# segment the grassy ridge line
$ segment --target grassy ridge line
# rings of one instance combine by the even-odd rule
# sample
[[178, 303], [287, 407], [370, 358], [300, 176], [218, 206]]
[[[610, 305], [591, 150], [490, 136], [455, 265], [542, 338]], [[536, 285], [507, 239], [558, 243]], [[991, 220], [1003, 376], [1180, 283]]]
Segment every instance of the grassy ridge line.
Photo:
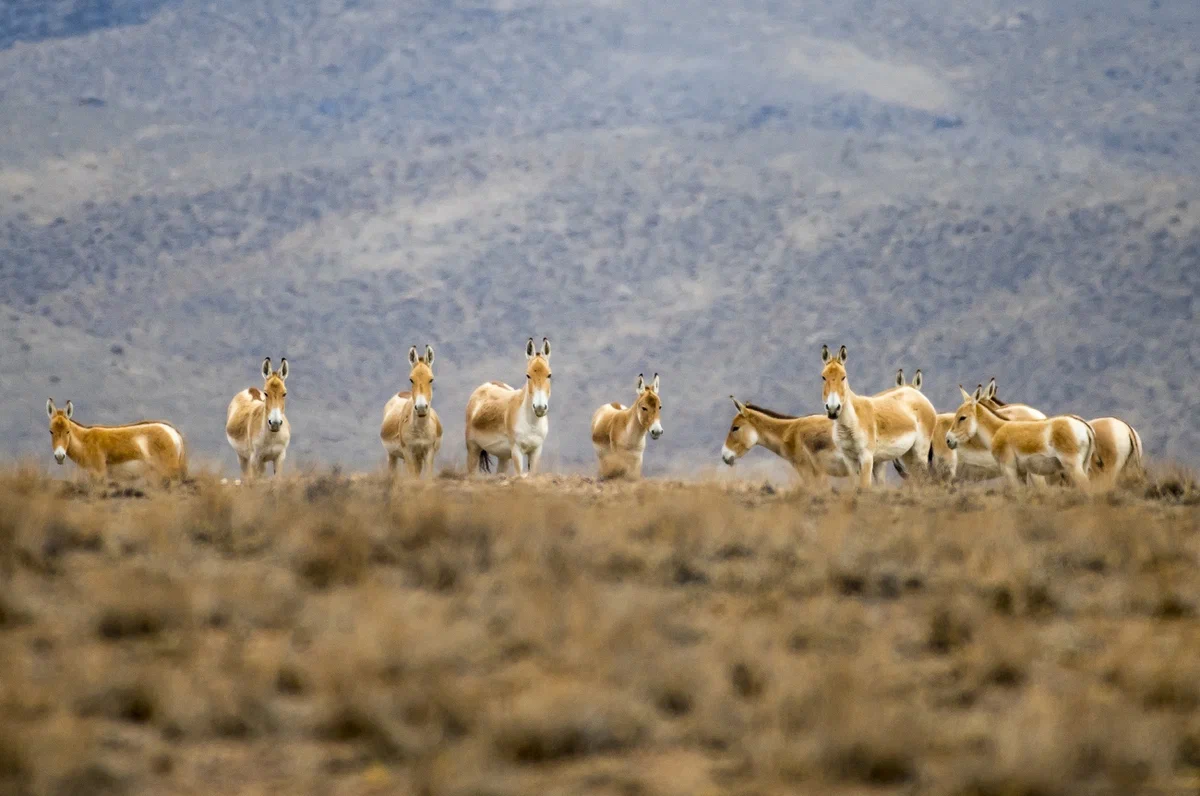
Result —
[[762, 484], [655, 482], [600, 485], [580, 477], [554, 476], [508, 482], [441, 479], [426, 485], [326, 472], [248, 489], [221, 488], [217, 477], [202, 472], [190, 485], [126, 501], [25, 468], [0, 473], [0, 793], [181, 793], [206, 792], [450, 793], [631, 792], [658, 794], [857, 792], [865, 787], [952, 794], [1118, 792], [1177, 787], [1200, 771], [1200, 639], [1193, 630], [1200, 584], [1200, 485], [1184, 471], [1158, 472], [1099, 499], [1071, 491], [915, 487], [843, 494], [764, 489]]

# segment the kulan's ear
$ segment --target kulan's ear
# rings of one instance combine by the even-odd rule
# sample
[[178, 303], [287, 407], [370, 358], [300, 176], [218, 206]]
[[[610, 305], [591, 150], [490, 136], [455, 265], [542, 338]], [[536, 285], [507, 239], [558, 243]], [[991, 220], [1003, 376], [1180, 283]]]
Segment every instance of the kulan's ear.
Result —
[[535, 354], [535, 350], [534, 341], [532, 337], [530, 337], [527, 342], [526, 353], [528, 359], [532, 359]]
[[65, 407], [65, 414], [68, 419], [73, 418], [73, 404], [71, 400], [67, 400]]
[[821, 358], [823, 363], [827, 363], [830, 358], [830, 353], [827, 345], [823, 343], [821, 351]]
[[280, 378], [285, 381], [288, 377], [289, 369], [288, 361], [284, 358], [281, 358], [281, 362], [279, 372]]
[[968, 402], [972, 400], [971, 395], [965, 391], [961, 384], [959, 384], [960, 393], [964, 402]]
[[655, 372], [653, 379], [651, 387], [652, 390], [656, 395], [659, 394], [660, 382], [659, 374]]
[[972, 397], [972, 401], [978, 402], [982, 399], [983, 393], [983, 385], [979, 384]]
[[417, 348], [414, 344], [410, 349], [408, 356], [408, 360], [411, 366], [415, 366], [418, 360]]
[[847, 361], [847, 357], [848, 353], [845, 345], [842, 345], [840, 348], [838, 357], [840, 362], [844, 363]]
[[261, 372], [264, 379], [269, 378], [271, 371], [271, 362], [270, 357], [266, 357], [263, 361], [261, 369]]
[[545, 358], [549, 358], [551, 354], [551, 347], [548, 338], [543, 338], [542, 354]]
[[988, 383], [984, 397], [989, 400], [994, 399], [997, 391], [996, 379], [993, 375]]
[[55, 413], [56, 409], [52, 398], [48, 398], [46, 404], [46, 409], [48, 417], [53, 417]]
[[732, 395], [729, 396], [733, 402], [739, 413], [745, 413], [745, 405], [739, 401]]
[[643, 393], [646, 387], [643, 374], [639, 374], [636, 383], [635, 389], [637, 394], [640, 395]]
[[425, 352], [425, 361], [427, 365], [432, 366], [434, 359], [434, 351], [432, 347], [427, 344]]
[[905, 385], [904, 378], [903, 370], [901, 367], [897, 372], [895, 379], [895, 384], [897, 387], [901, 387]]
[[911, 386], [919, 391], [922, 389], [923, 383], [923, 377], [921, 369], [917, 369], [914, 375]]

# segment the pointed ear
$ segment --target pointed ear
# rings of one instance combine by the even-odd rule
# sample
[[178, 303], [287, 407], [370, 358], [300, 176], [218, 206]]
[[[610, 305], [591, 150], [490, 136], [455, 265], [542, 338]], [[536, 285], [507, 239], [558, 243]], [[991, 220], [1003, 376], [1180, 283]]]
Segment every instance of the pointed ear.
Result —
[[911, 386], [919, 391], [920, 391], [923, 385], [923, 378], [921, 369], [917, 369], [914, 375]]
[[993, 375], [988, 383], [984, 397], [989, 400], [994, 399], [997, 391], [996, 379]]
[[827, 363], [830, 359], [830, 353], [827, 345], [823, 343], [821, 351], [821, 358], [823, 363]]
[[534, 342], [532, 337], [530, 337], [527, 342], [526, 351], [527, 359], [532, 359], [535, 354], [535, 349]]
[[434, 351], [432, 347], [427, 344], [425, 354], [425, 361], [427, 365], [432, 366], [434, 359]]
[[972, 400], [971, 395], [965, 391], [961, 384], [959, 384], [960, 393], [964, 402], [968, 402]]
[[657, 395], [659, 393], [660, 381], [659, 374], [655, 372], [652, 382], [651, 388], [653, 392]]
[[288, 361], [284, 358], [281, 358], [281, 362], [279, 372], [280, 378], [285, 381], [288, 377], [289, 369]]
[[847, 359], [848, 352], [845, 344], [840, 347], [838, 358], [840, 362], [845, 363]]
[[979, 384], [972, 397], [972, 401], [978, 402], [982, 400], [983, 390], [983, 385]]
[[52, 398], [47, 399], [46, 407], [47, 415], [52, 418], [54, 415], [56, 410], [55, 405]]
[[729, 396], [733, 402], [739, 413], [744, 413], [746, 408], [744, 404], [739, 401], [732, 395]]
[[67, 400], [65, 407], [65, 414], [68, 419], [73, 418], [73, 404], [71, 400]]
[[646, 387], [644, 379], [643, 374], [639, 374], [636, 384], [635, 388], [638, 395], [641, 395], [644, 391]]
[[408, 360], [411, 366], [415, 366], [418, 360], [417, 347], [414, 345], [410, 347], [408, 355]]
[[265, 357], [263, 361], [261, 369], [261, 373], [264, 379], [269, 378], [271, 371], [271, 361], [269, 357]]
[[899, 387], [904, 386], [905, 382], [904, 381], [903, 369], [901, 367], [897, 372], [895, 380], [895, 385]]
[[549, 359], [551, 352], [551, 347], [548, 338], [543, 338], [542, 354], [545, 358]]

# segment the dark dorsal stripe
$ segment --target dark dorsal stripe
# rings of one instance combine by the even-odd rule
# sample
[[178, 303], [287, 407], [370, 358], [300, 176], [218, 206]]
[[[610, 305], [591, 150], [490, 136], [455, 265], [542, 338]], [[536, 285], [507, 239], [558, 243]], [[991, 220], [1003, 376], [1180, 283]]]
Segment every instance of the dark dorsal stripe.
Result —
[[745, 404], [746, 408], [775, 419], [788, 420], [799, 419], [795, 416], [783, 414], [754, 404]]

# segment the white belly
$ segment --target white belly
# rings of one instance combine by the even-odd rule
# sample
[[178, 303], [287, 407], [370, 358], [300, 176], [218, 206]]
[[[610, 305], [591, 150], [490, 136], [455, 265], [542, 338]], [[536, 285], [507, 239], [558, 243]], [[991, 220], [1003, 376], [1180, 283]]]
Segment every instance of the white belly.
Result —
[[1064, 471], [1062, 465], [1057, 457], [1041, 454], [1035, 454], [1018, 458], [1020, 466], [1028, 472], [1039, 475], [1054, 475]]
[[909, 451], [915, 443], [917, 435], [914, 430], [889, 440], [877, 440], [876, 449], [874, 456], [875, 461], [888, 461], [898, 458]]

